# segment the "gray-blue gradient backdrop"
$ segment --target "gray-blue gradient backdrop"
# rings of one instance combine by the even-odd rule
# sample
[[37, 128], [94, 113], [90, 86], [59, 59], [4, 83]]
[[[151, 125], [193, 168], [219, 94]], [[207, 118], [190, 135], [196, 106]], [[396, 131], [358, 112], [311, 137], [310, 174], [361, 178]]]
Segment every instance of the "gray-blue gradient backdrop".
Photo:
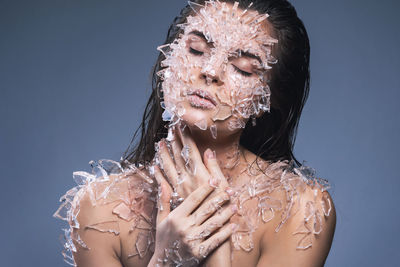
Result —
[[[123, 0], [0, 0], [0, 116], [1, 215], [0, 266], [65, 266], [62, 260], [60, 238], [62, 222], [51, 217], [58, 206], [58, 198], [73, 185], [72, 174], [73, 170], [89, 170], [88, 162], [93, 159], [109, 158], [118, 160], [128, 144], [133, 132], [138, 125], [149, 93], [149, 72], [157, 56], [156, 47], [163, 43], [169, 24], [184, 4], [184, 0], [133, 1]], [[399, 173], [398, 169], [399, 133], [400, 65], [399, 0], [338, 0], [334, 1], [314, 0], [294, 0], [293, 3], [306, 26], [310, 37], [312, 78], [311, 92], [301, 120], [295, 152], [300, 160], [305, 160], [318, 171], [319, 176], [329, 179], [333, 186], [332, 193], [337, 211], [337, 225], [335, 238], [326, 266], [398, 266], [399, 236]]]

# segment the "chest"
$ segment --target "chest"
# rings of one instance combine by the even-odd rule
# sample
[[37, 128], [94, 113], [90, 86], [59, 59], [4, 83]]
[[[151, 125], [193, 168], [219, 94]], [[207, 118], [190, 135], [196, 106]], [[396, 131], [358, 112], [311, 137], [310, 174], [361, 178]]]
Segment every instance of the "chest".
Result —
[[[231, 257], [232, 267], [237, 267], [250, 266], [248, 267], [256, 266], [259, 260], [262, 250], [262, 240], [266, 231], [271, 232], [274, 226], [273, 222], [263, 223], [261, 222], [255, 230], [250, 235], [247, 231], [242, 231], [243, 234], [238, 238], [241, 240], [236, 240], [235, 237], [231, 237], [231, 254], [225, 257]], [[130, 267], [147, 266], [152, 256], [153, 247], [152, 249], [150, 245], [147, 252], [141, 258], [139, 254], [122, 262], [124, 267]], [[137, 239], [135, 243], [130, 242], [123, 245], [123, 250], [131, 251], [133, 245], [141, 250], [141, 246], [146, 247], [149, 241], [156, 241], [148, 239], [142, 242], [140, 238], [144, 235], [140, 234], [137, 236], [131, 236], [132, 239]], [[249, 221], [259, 219], [255, 218], [242, 217], [240, 218]], [[155, 232], [153, 232], [151, 236], [155, 236]], [[125, 256], [129, 254], [125, 253]]]
[[250, 266], [256, 266], [260, 257], [262, 250], [262, 240], [266, 231], [270, 232], [274, 225], [274, 221], [267, 222], [263, 222], [262, 215], [258, 206], [259, 201], [256, 199], [252, 199], [245, 202], [239, 209], [239, 214], [232, 217], [230, 221], [238, 225], [237, 229], [231, 238], [231, 252], [232, 250], [231, 258], [233, 267]]

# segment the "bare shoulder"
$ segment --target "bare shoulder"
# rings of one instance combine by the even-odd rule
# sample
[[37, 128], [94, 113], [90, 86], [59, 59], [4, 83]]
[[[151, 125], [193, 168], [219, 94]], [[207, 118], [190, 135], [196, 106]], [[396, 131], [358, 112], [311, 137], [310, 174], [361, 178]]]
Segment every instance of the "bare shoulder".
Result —
[[75, 193], [70, 196], [70, 206], [67, 212], [67, 219], [70, 226], [69, 232], [66, 237], [73, 255], [72, 261], [79, 266], [147, 266], [152, 254], [152, 247], [154, 243], [154, 223], [156, 203], [156, 192], [152, 181], [144, 170], [132, 169], [125, 169], [118, 173], [101, 172], [102, 176], [94, 177], [87, 173], [82, 172], [74, 173], [74, 176], [84, 176], [82, 183], [75, 189]]
[[336, 221], [336, 214], [333, 201], [329, 193], [326, 189], [328, 188], [326, 181], [322, 179], [309, 179], [296, 169], [294, 172], [283, 173], [281, 177], [282, 197], [286, 199], [286, 204], [276, 219], [278, 227], [273, 231], [266, 231], [262, 239], [262, 254], [259, 261], [259, 265], [267, 263], [272, 266], [323, 266], [331, 246], [335, 229]]

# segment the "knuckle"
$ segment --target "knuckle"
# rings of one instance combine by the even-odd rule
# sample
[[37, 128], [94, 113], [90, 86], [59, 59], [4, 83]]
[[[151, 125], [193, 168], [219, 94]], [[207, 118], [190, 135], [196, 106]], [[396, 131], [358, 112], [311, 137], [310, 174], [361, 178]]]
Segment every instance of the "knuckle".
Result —
[[216, 207], [217, 203], [211, 202], [212, 203], [208, 203], [205, 208], [204, 213], [208, 214], [209, 213], [214, 211]]
[[209, 180], [205, 182], [202, 186], [203, 191], [205, 191], [209, 192], [211, 189], [211, 191], [215, 189], [215, 188], [212, 183], [209, 182], [211, 181], [209, 178]]
[[223, 199], [225, 201], [229, 200], [230, 198], [230, 197], [227, 192], [223, 191], [220, 193], [219, 192], [219, 197]]
[[193, 202], [197, 204], [200, 203], [201, 203], [202, 199], [201, 196], [197, 195], [194, 195], [192, 199]]

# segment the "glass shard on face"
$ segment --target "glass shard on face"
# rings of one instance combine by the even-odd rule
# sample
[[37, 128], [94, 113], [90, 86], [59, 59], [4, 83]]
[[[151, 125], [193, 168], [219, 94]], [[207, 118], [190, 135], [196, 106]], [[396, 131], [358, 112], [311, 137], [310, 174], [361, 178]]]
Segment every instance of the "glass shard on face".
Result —
[[[269, 111], [270, 90], [267, 81], [268, 71], [276, 61], [272, 54], [272, 46], [276, 44], [277, 40], [271, 37], [266, 27], [268, 15], [249, 9], [243, 10], [238, 8], [238, 1], [231, 5], [224, 2], [214, 1], [206, 1], [204, 5], [189, 2], [194, 14], [188, 16], [186, 22], [179, 25], [182, 31], [181, 35], [171, 43], [162, 45], [157, 48], [165, 57], [161, 64], [165, 68], [157, 73], [162, 80], [163, 106], [166, 110], [163, 114], [163, 121], [175, 122], [182, 119], [185, 113], [190, 111], [186, 108], [184, 103], [189, 103], [194, 107], [214, 110], [211, 118], [214, 122], [228, 120], [234, 115], [233, 122], [229, 124], [229, 129], [233, 131], [244, 128], [245, 122], [250, 116]], [[211, 129], [202, 122], [195, 123], [199, 129], [204, 130]]]
[[203, 119], [195, 123], [195, 124], [198, 128], [202, 130], [206, 130], [207, 128], [207, 120], [205, 119]]
[[216, 121], [221, 120], [221, 121], [225, 120], [231, 116], [232, 114], [232, 110], [230, 106], [226, 105], [219, 105], [215, 113], [212, 118], [213, 121]]
[[245, 124], [246, 125], [243, 119], [237, 117], [229, 121], [228, 126], [229, 129], [233, 131], [234, 130], [236, 129], [245, 128]]
[[210, 127], [211, 134], [214, 140], [215, 139], [217, 138], [217, 126], [214, 124], [213, 123]]

